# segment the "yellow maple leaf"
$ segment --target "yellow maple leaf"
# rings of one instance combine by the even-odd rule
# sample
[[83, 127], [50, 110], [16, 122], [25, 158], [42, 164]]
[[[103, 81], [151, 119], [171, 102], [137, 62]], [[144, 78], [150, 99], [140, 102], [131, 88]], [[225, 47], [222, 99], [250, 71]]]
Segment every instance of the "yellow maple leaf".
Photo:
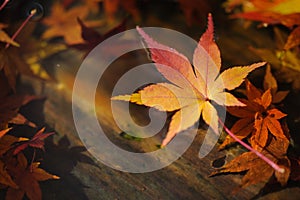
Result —
[[229, 68], [220, 74], [221, 62], [220, 52], [218, 47], [213, 38], [214, 31], [212, 17], [210, 14], [208, 20], [208, 27], [206, 31], [202, 36], [194, 52], [193, 61], [194, 69], [189, 61], [186, 57], [175, 50], [159, 43], [154, 40], [140, 28], [136, 28], [140, 34], [144, 39], [150, 50], [152, 59], [156, 64], [157, 69], [170, 83], [159, 83], [148, 86], [136, 93], [129, 95], [116, 96], [111, 99], [116, 100], [130, 101], [134, 103], [156, 108], [162, 111], [174, 111], [175, 113], [172, 117], [167, 134], [161, 145], [166, 146], [176, 134], [192, 126], [199, 119], [201, 115], [206, 124], [210, 125], [210, 127], [218, 136], [219, 132], [218, 112], [212, 103], [214, 102], [222, 106], [245, 106], [240, 101], [231, 94], [224, 90], [232, 90], [239, 86], [247, 75], [253, 70], [265, 64], [264, 62], [253, 64], [249, 66]]

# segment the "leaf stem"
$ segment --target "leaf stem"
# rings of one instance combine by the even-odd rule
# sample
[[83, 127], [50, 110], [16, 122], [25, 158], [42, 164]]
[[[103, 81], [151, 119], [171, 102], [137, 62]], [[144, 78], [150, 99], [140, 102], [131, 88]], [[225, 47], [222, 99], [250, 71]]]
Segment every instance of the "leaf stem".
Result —
[[5, 0], [0, 7], [0, 11], [5, 7], [10, 0]]
[[219, 117], [219, 122], [224, 128], [227, 133], [235, 140], [243, 146], [250, 151], [254, 153], [260, 158], [270, 165], [273, 169], [281, 173], [283, 173], [285, 172], [284, 168], [279, 167], [279, 166], [268, 158], [258, 151], [252, 148], [252, 147], [241, 140], [230, 131], [225, 125]]
[[[36, 9], [32, 9], [34, 10], [31, 10], [30, 14], [21, 25], [18, 29], [13, 35], [11, 38], [12, 40], [16, 40], [15, 39], [18, 35], [20, 32], [25, 26], [32, 17], [36, 14], [37, 10]], [[8, 42], [5, 47], [7, 49], [10, 45]]]
[[36, 149], [34, 149], [32, 159], [30, 165], [30, 170], [31, 174], [33, 171], [33, 164], [35, 157], [36, 153]]

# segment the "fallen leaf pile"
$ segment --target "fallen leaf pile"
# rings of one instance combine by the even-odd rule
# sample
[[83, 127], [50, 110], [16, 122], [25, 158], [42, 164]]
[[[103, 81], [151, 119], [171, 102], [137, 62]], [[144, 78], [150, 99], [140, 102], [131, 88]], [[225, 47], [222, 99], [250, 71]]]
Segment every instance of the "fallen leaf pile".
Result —
[[[268, 182], [274, 177], [282, 185], [286, 185], [289, 180], [300, 181], [300, 155], [289, 155], [290, 137], [285, 119], [288, 114], [283, 111], [285, 98], [290, 92], [280, 90], [277, 81], [283, 80], [293, 84], [294, 89], [300, 89], [299, 75], [300, 71], [299, 53], [300, 37], [300, 13], [299, 0], [228, 0], [224, 4], [228, 12], [233, 12], [230, 17], [262, 22], [262, 27], [273, 26], [275, 35], [275, 47], [249, 48], [264, 60], [269, 62], [266, 69], [262, 88], [258, 88], [246, 78], [254, 70], [263, 66], [267, 63], [260, 62], [245, 66], [239, 66], [221, 69], [221, 53], [214, 39], [214, 27], [212, 17], [209, 13], [207, 30], [202, 35], [194, 52], [192, 61], [176, 50], [156, 41], [141, 28], [137, 27], [138, 32], [147, 46], [157, 71], [163, 75], [166, 81], [148, 85], [132, 94], [126, 94], [112, 97], [112, 100], [124, 101], [155, 108], [161, 111], [169, 112], [171, 118], [166, 135], [162, 138], [161, 147], [168, 145], [175, 136], [191, 127], [201, 119], [209, 128], [213, 134], [219, 136], [223, 123], [219, 116], [221, 107], [238, 119], [229, 130], [224, 126], [227, 133], [234, 135], [227, 136], [219, 148], [224, 149], [243, 139], [249, 151], [241, 154], [211, 174], [213, 176], [224, 173], [243, 173], [241, 187]], [[19, 75], [27, 75], [45, 80], [52, 79], [41, 65], [41, 60], [68, 48], [71, 47], [88, 53], [107, 38], [126, 30], [127, 14], [131, 15], [134, 22], [143, 21], [141, 6], [151, 1], [121, 0], [57, 0], [49, 4], [51, 7], [43, 20], [35, 23], [41, 27], [33, 37], [33, 31], [20, 38], [22, 30], [26, 33], [26, 24], [32, 18], [26, 18], [20, 29], [1, 23], [8, 20], [0, 20], [0, 188], [6, 191], [5, 199], [10, 200], [26, 199], [35, 200], [43, 199], [39, 182], [59, 178], [38, 167], [40, 164], [35, 157], [36, 151], [45, 151], [45, 143], [47, 138], [55, 133], [45, 132], [45, 128], [37, 129], [37, 125], [21, 113], [20, 109], [31, 102], [42, 98], [34, 95], [21, 95], [16, 92]], [[180, 0], [175, 3], [180, 7], [188, 25], [201, 21], [213, 7], [209, 0]], [[64, 157], [81, 158], [72, 160], [67, 170], [71, 171], [80, 159], [92, 164], [94, 162], [83, 153], [84, 147], [70, 147], [70, 142], [61, 139], [58, 144], [50, 143], [52, 154], [57, 155], [64, 151]], [[16, 125], [28, 126], [36, 132], [30, 137], [16, 137], [14, 133]], [[115, 25], [121, 16], [124, 20], [103, 34], [97, 29], [104, 24]], [[241, 95], [245, 98], [236, 98], [234, 90], [244, 84], [245, 88]], [[8, 1], [4, 1], [0, 6], [1, 13]], [[67, 169], [58, 166], [63, 174]], [[29, 152], [33, 152], [32, 157], [28, 156]], [[11, 33], [12, 30], [17, 30], [15, 34]]]
[[43, 181], [51, 179], [59, 179], [59, 177], [48, 173], [39, 167], [39, 162], [28, 163], [27, 159], [21, 151], [22, 150], [29, 146], [36, 148], [43, 148], [43, 144], [42, 140], [50, 135], [50, 133], [43, 133], [44, 129], [41, 129], [32, 139], [22, 138], [18, 138], [7, 134], [10, 129], [5, 130], [1, 131], [0, 146], [0, 173], [1, 175], [0, 182], [7, 190], [5, 199], [9, 200], [12, 199], [17, 200], [21, 200], [26, 195], [30, 200], [37, 199], [42, 199], [42, 193], [38, 181]]
[[[213, 24], [211, 15], [209, 15], [208, 22], [208, 27], [205, 33], [201, 37], [197, 47], [194, 52], [193, 61], [193, 67], [186, 57], [173, 49], [157, 42], [148, 35], [139, 27], [137, 29], [147, 45], [150, 52], [152, 61], [156, 63], [156, 68], [170, 83], [165, 82], [154, 84], [147, 86], [135, 93], [127, 95], [112, 96], [112, 100], [128, 101], [137, 104], [155, 108], [161, 111], [173, 112], [168, 131], [162, 142], [162, 147], [168, 144], [176, 134], [190, 127], [198, 121], [201, 115], [205, 123], [209, 125], [212, 130], [217, 133], [219, 132], [218, 112], [215, 107], [215, 103], [226, 107], [228, 112], [236, 117], [241, 118], [231, 127], [231, 132], [240, 139], [247, 140], [253, 150], [240, 155], [212, 174], [246, 172], [242, 180], [242, 187], [244, 187], [262, 182], [268, 182], [273, 175], [281, 185], [285, 185], [290, 178], [298, 179], [299, 175], [290, 175], [295, 173], [295, 167], [292, 167], [292, 163], [298, 164], [299, 162], [292, 162], [287, 156], [287, 151], [290, 143], [288, 130], [284, 118], [287, 115], [275, 106], [283, 101], [289, 92], [278, 90], [277, 82], [271, 71], [269, 64], [266, 69], [263, 85], [263, 90], [256, 88], [249, 80], [245, 79], [249, 73], [255, 69], [264, 65], [264, 62], [253, 64], [249, 66], [229, 68], [220, 73], [221, 63], [220, 52], [213, 38]], [[246, 90], [244, 92], [247, 98], [237, 98], [228, 92], [240, 86], [245, 81]], [[224, 148], [230, 144], [237, 141], [228, 136], [220, 147], [220, 149]], [[275, 165], [277, 165], [281, 170], [273, 170], [278, 168], [260, 158], [258, 154], [264, 155], [268, 159]]]
[[[61, 51], [74, 44], [84, 50], [88, 51], [92, 49], [99, 43], [108, 37], [125, 30], [125, 20], [118, 26], [102, 35], [91, 28], [104, 24], [102, 20], [89, 20], [91, 13], [97, 15], [99, 11], [99, 0], [89, 0], [78, 3], [72, 0], [66, 1], [56, 1], [51, 6], [50, 13], [40, 22], [30, 22], [28, 16], [24, 22], [17, 26], [13, 24], [3, 24], [1, 18], [0, 25], [0, 159], [1, 189], [6, 190], [6, 199], [42, 199], [42, 194], [38, 182], [50, 179], [57, 179], [58, 177], [50, 174], [38, 167], [40, 165], [35, 160], [35, 153], [37, 149], [44, 150], [44, 140], [54, 133], [44, 133], [44, 129], [40, 129], [31, 139], [13, 136], [16, 129], [12, 128], [16, 125], [26, 125], [36, 130], [36, 124], [27, 119], [23, 114], [19, 113], [20, 109], [34, 100], [39, 100], [41, 97], [17, 94], [17, 89], [18, 79], [20, 75], [27, 75], [41, 79], [46, 80], [52, 79], [41, 65], [41, 60]], [[42, 23], [45, 28], [41, 34], [40, 38], [32, 37], [35, 28], [38, 23]], [[67, 45], [61, 44], [49, 44], [45, 42], [58, 37], [62, 37]], [[30, 158], [26, 158], [23, 153], [28, 147], [33, 149], [34, 155]], [[6, 6], [6, 1], [1, 4], [0, 13]], [[35, 14], [35, 10], [31, 11], [31, 17]], [[10, 31], [16, 31], [16, 33], [10, 33]], [[8, 21], [4, 17], [3, 21]]]
[[[0, 183], [4, 186], [1, 188], [7, 189], [6, 198], [4, 199], [12, 199], [21, 200], [25, 194], [30, 199], [42, 199], [42, 196], [38, 181], [42, 181], [50, 179], [58, 179], [58, 177], [50, 174], [37, 166], [40, 164], [35, 162], [28, 164], [27, 160], [21, 151], [28, 147], [44, 149], [44, 139], [53, 134], [54, 133], [43, 133], [45, 129], [42, 129], [35, 134], [31, 139], [13, 136], [8, 133], [13, 129], [7, 126], [13, 124], [27, 125], [36, 128], [34, 123], [29, 121], [26, 117], [19, 113], [20, 108], [34, 100], [40, 99], [41, 97], [25, 95], [10, 95], [6, 96], [0, 91], [0, 102], [1, 102], [0, 107], [0, 175], [1, 173]], [[29, 160], [35, 159], [33, 158]]]
[[[290, 138], [286, 123], [280, 120], [287, 115], [275, 107], [275, 104], [281, 102], [288, 95], [288, 91], [278, 91], [276, 79], [272, 75], [270, 66], [267, 66], [263, 84], [264, 92], [255, 87], [250, 81], [246, 81], [246, 92], [247, 99], [241, 99], [239, 100], [247, 105], [241, 108], [230, 107], [226, 108], [228, 112], [233, 115], [240, 118], [233, 126], [231, 130], [239, 139], [243, 139], [247, 138], [252, 148], [256, 149], [282, 168], [284, 169], [284, 173], [280, 173], [276, 171], [270, 166], [257, 157], [254, 153], [250, 152], [243, 153], [232, 160], [228, 163], [211, 174], [211, 176], [223, 173], [238, 173], [246, 171], [245, 175], [243, 176], [241, 186], [246, 187], [253, 184], [262, 183], [266, 183], [272, 179], [270, 178], [274, 175], [279, 183], [284, 187], [289, 179], [296, 180], [300, 177], [298, 174], [299, 170], [298, 161], [287, 156], [290, 143]], [[227, 136], [222, 144], [219, 148], [222, 149], [235, 141], [231, 137]]]
[[18, 157], [13, 157], [7, 165], [7, 170], [16, 186], [17, 187], [10, 187], [7, 191], [5, 199], [8, 200], [22, 200], [25, 195], [30, 199], [42, 199], [42, 193], [38, 181], [45, 181], [51, 179], [59, 179], [59, 177], [48, 173], [44, 170], [38, 167], [40, 163], [34, 162], [28, 165], [27, 158], [21, 153], [16, 156]]
[[[19, 75], [28, 75], [33, 77], [40, 78], [31, 69], [31, 68], [25, 60], [23, 54], [26, 48], [22, 47], [26, 42], [16, 42], [15, 39], [19, 39], [20, 33], [27, 32], [26, 26], [29, 20], [35, 13], [35, 12], [29, 16], [16, 31], [16, 33], [11, 36], [6, 31], [11, 25], [3, 25], [0, 21], [0, 177], [1, 189], [6, 191], [5, 199], [23, 200], [21, 199], [26, 198], [33, 200], [38, 200], [42, 199], [42, 193], [38, 182], [50, 179], [58, 179], [59, 177], [48, 173], [39, 167], [39, 163], [35, 161], [35, 155], [31, 158], [26, 158], [22, 151], [29, 147], [36, 149], [40, 149], [44, 150], [44, 139], [53, 134], [54, 133], [43, 133], [45, 129], [42, 129], [34, 136], [30, 139], [22, 137], [18, 137], [14, 136], [16, 131], [14, 127], [17, 125], [29, 126], [35, 131], [37, 127], [35, 123], [28, 120], [27, 117], [20, 113], [20, 109], [35, 100], [41, 100], [39, 96], [18, 94], [16, 88]], [[2, 4], [3, 9], [6, 4]], [[28, 44], [32, 41], [30, 38], [30, 42], [26, 43]]]

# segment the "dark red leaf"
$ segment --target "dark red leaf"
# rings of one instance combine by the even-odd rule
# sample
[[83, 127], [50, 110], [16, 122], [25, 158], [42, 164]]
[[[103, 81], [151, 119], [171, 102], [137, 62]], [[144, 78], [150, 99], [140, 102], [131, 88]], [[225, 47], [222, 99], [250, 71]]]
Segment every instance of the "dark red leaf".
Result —
[[33, 137], [33, 138], [29, 140], [24, 142], [16, 147], [13, 154], [15, 155], [19, 153], [23, 150], [30, 146], [31, 147], [35, 148], [44, 149], [44, 139], [45, 139], [51, 135], [55, 134], [53, 133], [55, 132], [47, 133], [43, 133], [45, 129], [46, 128], [43, 128], [37, 132]]
[[79, 25], [80, 23], [81, 29], [81, 34], [82, 38], [84, 41], [84, 43], [73, 44], [69, 45], [69, 46], [80, 50], [89, 52], [90, 51], [99, 44], [106, 39], [114, 35], [126, 30], [126, 19], [117, 26], [110, 30], [104, 34], [103, 35], [99, 33], [94, 29], [86, 26], [80, 18], [77, 18]]

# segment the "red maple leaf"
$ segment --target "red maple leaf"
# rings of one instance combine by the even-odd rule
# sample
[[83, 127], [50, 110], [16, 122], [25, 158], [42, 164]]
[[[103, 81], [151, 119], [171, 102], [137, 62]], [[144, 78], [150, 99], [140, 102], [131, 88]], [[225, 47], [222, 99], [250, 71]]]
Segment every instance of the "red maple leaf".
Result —
[[103, 34], [98, 33], [95, 29], [88, 27], [85, 24], [80, 18], [77, 18], [77, 20], [81, 27], [81, 36], [84, 41], [83, 43], [72, 44], [68, 46], [84, 51], [89, 52], [95, 47], [103, 41], [108, 38], [114, 35], [126, 30], [126, 20], [125, 20], [118, 25], [107, 32]]
[[45, 129], [46, 128], [43, 128], [37, 132], [33, 137], [33, 138], [27, 141], [23, 142], [15, 148], [15, 149], [13, 154], [15, 155], [22, 151], [23, 150], [28, 147], [38, 148], [44, 150], [44, 139], [45, 139], [51, 135], [55, 134], [53, 133], [55, 132], [47, 133], [43, 133]]

